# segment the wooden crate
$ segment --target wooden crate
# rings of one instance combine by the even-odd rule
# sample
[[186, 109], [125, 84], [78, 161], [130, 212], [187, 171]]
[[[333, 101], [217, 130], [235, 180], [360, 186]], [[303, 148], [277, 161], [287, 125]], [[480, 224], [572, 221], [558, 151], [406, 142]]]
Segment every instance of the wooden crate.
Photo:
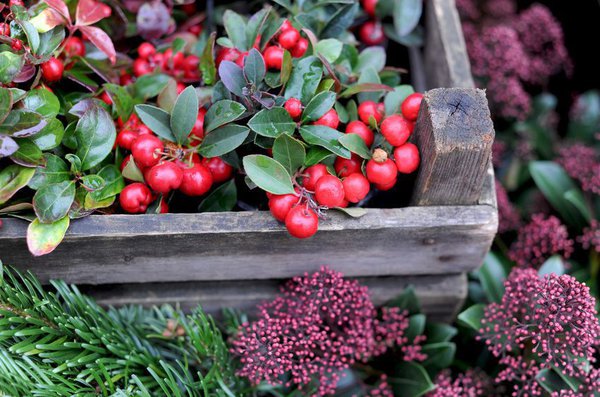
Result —
[[431, 90], [425, 96], [415, 136], [422, 154], [422, 161], [410, 207], [394, 209], [369, 209], [365, 216], [355, 219], [331, 211], [329, 220], [323, 222], [317, 235], [308, 240], [295, 240], [267, 212], [239, 212], [188, 214], [92, 216], [73, 222], [64, 242], [50, 255], [34, 259], [28, 252], [25, 240], [27, 223], [16, 219], [5, 219], [0, 236], [0, 258], [6, 263], [34, 272], [44, 282], [58, 278], [80, 285], [85, 292], [97, 297], [101, 303], [115, 305], [130, 303], [154, 304], [166, 302], [179, 303], [187, 309], [201, 302], [210, 312], [224, 306], [248, 308], [274, 295], [281, 280], [306, 272], [315, 271], [325, 264], [369, 285], [375, 302], [381, 303], [400, 293], [407, 286], [413, 284], [425, 311], [438, 320], [449, 320], [467, 295], [466, 273], [478, 267], [489, 248], [497, 227], [497, 214], [490, 156], [494, 132], [484, 91], [474, 89], [459, 23], [453, 0], [429, 0], [426, 9], [427, 36], [424, 57], [426, 80], [430, 86], [463, 87]]

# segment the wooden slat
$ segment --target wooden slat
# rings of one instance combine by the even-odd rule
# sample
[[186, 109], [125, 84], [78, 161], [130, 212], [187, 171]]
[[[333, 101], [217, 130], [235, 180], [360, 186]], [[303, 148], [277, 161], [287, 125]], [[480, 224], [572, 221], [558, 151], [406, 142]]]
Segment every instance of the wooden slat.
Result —
[[428, 88], [449, 87], [459, 87], [472, 88], [474, 85], [461, 26], [454, 0], [427, 0], [425, 11], [426, 25], [425, 60]]
[[453, 88], [449, 89], [436, 89], [426, 92], [421, 107], [414, 135], [416, 143], [420, 150], [422, 161], [418, 174], [412, 197], [412, 205], [472, 205], [477, 203], [482, 194], [483, 184], [489, 168], [494, 132], [486, 97], [483, 90], [464, 88]]
[[55, 277], [74, 283], [96, 284], [161, 282], [203, 280], [275, 279], [290, 277], [329, 264], [350, 277], [454, 273], [472, 270], [480, 265], [494, 235], [497, 223], [495, 209], [487, 205], [457, 207], [412, 207], [396, 209], [369, 209], [366, 216], [356, 219], [330, 211], [330, 219], [324, 221], [317, 236], [307, 240], [299, 240], [289, 236], [281, 225], [266, 212], [209, 213], [189, 214], [92, 216], [73, 222], [64, 242], [51, 254], [35, 259], [28, 253], [24, 239], [27, 223], [16, 219], [6, 219], [0, 239], [0, 257], [8, 264], [33, 271], [44, 281]]
[[[92, 296], [102, 305], [118, 307], [129, 304], [139, 304], [147, 307], [167, 303], [181, 307], [184, 311], [189, 311], [199, 304], [209, 313], [218, 313], [222, 307], [236, 307], [252, 314], [257, 304], [273, 298], [277, 293], [282, 280], [258, 280], [256, 281], [197, 282], [105, 285], [101, 286], [80, 286], [81, 291]], [[423, 312], [440, 321], [450, 320], [452, 316], [461, 306], [467, 293], [467, 285], [466, 276], [459, 274], [452, 274], [443, 276], [358, 278], [359, 282], [368, 287], [374, 303], [379, 305], [397, 296], [408, 286], [413, 286], [420, 302]]]

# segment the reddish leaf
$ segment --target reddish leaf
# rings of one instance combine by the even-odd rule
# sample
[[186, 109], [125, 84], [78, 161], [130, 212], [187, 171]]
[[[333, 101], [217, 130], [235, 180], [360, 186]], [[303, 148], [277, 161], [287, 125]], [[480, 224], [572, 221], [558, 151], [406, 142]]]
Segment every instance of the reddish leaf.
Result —
[[87, 25], [91, 25], [111, 15], [112, 9], [108, 6], [104, 4], [94, 0], [80, 0], [77, 7], [76, 14], [76, 25], [81, 26]]
[[19, 74], [13, 78], [13, 82], [18, 83], [26, 82], [27, 81], [31, 79], [35, 74], [37, 70], [35, 66], [30, 64], [25, 64]]
[[99, 49], [108, 56], [108, 57], [113, 64], [116, 63], [116, 52], [113, 44], [110, 38], [104, 31], [99, 28], [90, 26], [80, 26], [79, 28], [89, 41], [90, 41]]
[[52, 29], [57, 26], [65, 24], [65, 18], [59, 12], [52, 8], [47, 8], [35, 17], [30, 20], [30, 23], [40, 32], [44, 33]]
[[71, 24], [71, 20], [68, 8], [64, 1], [62, 0], [46, 0], [45, 3], [51, 8], [55, 10]]

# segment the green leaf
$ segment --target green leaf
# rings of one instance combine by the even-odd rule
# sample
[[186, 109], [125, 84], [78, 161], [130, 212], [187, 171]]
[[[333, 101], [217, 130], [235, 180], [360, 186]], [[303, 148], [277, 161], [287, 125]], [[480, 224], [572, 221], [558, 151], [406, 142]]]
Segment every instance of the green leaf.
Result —
[[215, 64], [214, 53], [213, 55], [216, 35], [216, 32], [213, 32], [209, 37], [201, 56], [199, 66], [204, 84], [207, 85], [213, 85], [215, 82], [217, 74], [217, 70]]
[[370, 151], [361, 137], [356, 134], [344, 134], [339, 138], [339, 142], [346, 148], [352, 152], [365, 159], [370, 159], [371, 155]]
[[542, 277], [546, 275], [551, 274], [561, 275], [565, 274], [565, 268], [563, 260], [560, 255], [554, 255], [545, 261], [539, 269], [538, 272], [539, 276]]
[[305, 149], [301, 142], [285, 134], [284, 134], [276, 138], [272, 148], [273, 158], [284, 166], [291, 175], [294, 175], [299, 168], [303, 166], [306, 156]]
[[25, 33], [30, 47], [33, 53], [37, 53], [40, 43], [40, 36], [36, 28], [28, 21], [21, 20], [17, 22], [19, 23]]
[[16, 163], [24, 166], [35, 167], [44, 163], [43, 152], [36, 146], [34, 142], [30, 140], [25, 138], [26, 139], [18, 139], [17, 141], [19, 148], [16, 152], [11, 155], [11, 159]]
[[125, 186], [124, 179], [118, 167], [114, 165], [107, 165], [100, 170], [98, 174], [104, 181], [104, 186], [101, 188], [90, 193], [90, 196], [94, 201], [99, 202], [106, 200], [119, 194]]
[[104, 84], [104, 89], [109, 95], [112, 101], [118, 116], [123, 120], [128, 120], [130, 116], [133, 111], [134, 104], [133, 99], [126, 88], [122, 86], [114, 84]]
[[541, 190], [545, 197], [554, 208], [569, 225], [579, 228], [583, 227], [586, 223], [578, 208], [565, 198], [564, 193], [573, 190], [577, 190], [576, 185], [559, 164], [547, 161], [534, 161], [529, 163], [529, 170], [537, 186]]
[[178, 97], [172, 111], [170, 121], [170, 126], [177, 143], [182, 144], [187, 141], [187, 138], [193, 128], [197, 118], [199, 109], [198, 97], [193, 86], [188, 86]]
[[387, 93], [384, 100], [385, 112], [386, 116], [402, 112], [401, 111], [400, 107], [402, 103], [410, 94], [414, 93], [413, 87], [409, 85], [399, 85], [401, 86], [394, 87], [394, 91]]
[[564, 193], [564, 198], [575, 207], [578, 209], [582, 217], [589, 223], [592, 219], [592, 215], [589, 207], [588, 206], [581, 190], [577, 189], [573, 189], [575, 190], [570, 190]]
[[412, 32], [419, 22], [422, 12], [422, 0], [394, 0], [393, 17], [394, 25], [397, 35], [401, 37], [407, 35]]
[[142, 122], [155, 133], [166, 140], [174, 142], [176, 140], [171, 128], [171, 116], [165, 111], [157, 107], [150, 105], [143, 104], [135, 106], [135, 109]]
[[237, 202], [237, 190], [234, 179], [226, 182], [215, 189], [201, 202], [198, 208], [198, 212], [221, 212], [232, 211]]
[[293, 65], [292, 57], [289, 51], [285, 50], [284, 53], [282, 62], [282, 66], [280, 74], [280, 79], [281, 85], [286, 85], [286, 84], [289, 80], [291, 76]]
[[104, 109], [98, 106], [93, 106], [87, 110], [78, 122], [75, 131], [75, 135], [78, 145], [76, 153], [82, 162], [82, 170], [86, 171], [102, 162], [110, 153], [115, 142], [116, 136], [115, 126], [111, 117]]
[[36, 145], [40, 150], [45, 151], [53, 149], [57, 147], [61, 144], [64, 134], [64, 127], [62, 122], [55, 118], [47, 120], [47, 124], [37, 133], [30, 138]]
[[136, 182], [145, 182], [143, 174], [136, 164], [135, 161], [128, 161], [122, 171], [122, 176], [128, 180]]
[[271, 16], [271, 12], [272, 8], [270, 6], [262, 9], [250, 17], [247, 24], [245, 28], [246, 34], [246, 41], [249, 47], [253, 46], [258, 36], [265, 28], [268, 24], [269, 17]]
[[175, 80], [170, 80], [165, 87], [161, 92], [157, 98], [157, 103], [160, 108], [164, 110], [170, 114], [176, 101], [178, 96], [177, 91], [177, 84]]
[[450, 325], [442, 323], [433, 323], [429, 322], [426, 326], [427, 343], [434, 343], [445, 342], [450, 341], [453, 337], [457, 335], [458, 331], [456, 328]]
[[11, 164], [0, 171], [0, 205], [6, 203], [14, 194], [27, 185], [35, 173], [35, 169], [27, 167]]
[[455, 343], [449, 342], [439, 342], [437, 343], [429, 343], [423, 346], [422, 352], [427, 355], [427, 359], [421, 363], [427, 368], [442, 369], [449, 367], [454, 360], [456, 349]]
[[330, 151], [322, 147], [316, 146], [312, 146], [314, 147], [310, 147], [307, 153], [304, 166], [308, 167], [322, 162], [327, 158], [334, 155]]
[[256, 85], [263, 81], [266, 73], [266, 68], [264, 60], [262, 56], [258, 50], [252, 48], [249, 52], [244, 61], [244, 65], [243, 72], [249, 82], [251, 82]]
[[336, 130], [326, 126], [316, 125], [308, 125], [300, 127], [300, 133], [302, 137], [308, 144], [320, 146], [327, 149], [338, 156], [349, 159], [351, 155], [350, 151], [340, 144], [339, 140], [344, 134]]
[[552, 368], [547, 368], [539, 370], [535, 377], [539, 384], [549, 393], [558, 392], [561, 390], [566, 390], [570, 389], [569, 385], [565, 382], [559, 374]]
[[336, 99], [336, 93], [329, 91], [324, 91], [326, 92], [321, 92], [313, 97], [307, 105], [304, 110], [302, 114], [302, 123], [306, 123], [308, 122], [317, 120], [330, 110], [334, 106]]
[[358, 58], [358, 62], [355, 68], [354, 73], [360, 76], [366, 69], [371, 68], [378, 72], [382, 70], [385, 66], [386, 60], [386, 55], [385, 51], [383, 47], [367, 47], [360, 53]]
[[199, 154], [205, 157], [209, 158], [221, 156], [234, 150], [243, 144], [249, 134], [249, 129], [243, 126], [233, 124], [229, 125], [223, 126], [211, 132], [204, 137], [199, 149]]
[[15, 54], [9, 51], [0, 52], [0, 82], [6, 84], [11, 83], [13, 79], [22, 69], [24, 60], [22, 55]]
[[388, 378], [388, 383], [391, 385], [394, 392], [394, 396], [405, 397], [416, 397], [421, 396], [435, 389], [436, 386], [433, 384], [426, 370], [419, 364], [407, 362], [401, 362], [396, 364], [393, 377]]
[[598, 130], [598, 126], [600, 123], [600, 93], [596, 90], [589, 90], [578, 97], [574, 105], [576, 110], [571, 116], [568, 128], [568, 137], [577, 141], [592, 142], [596, 141], [594, 137]]
[[136, 96], [143, 100], [145, 100], [157, 96], [164, 89], [168, 82], [171, 77], [165, 74], [157, 73], [149, 74], [138, 77], [135, 82], [134, 85]]
[[320, 37], [327, 38], [339, 38], [346, 30], [350, 28], [360, 8], [358, 2], [353, 2], [353, 4], [349, 4], [339, 8], [331, 17], [327, 22], [321, 33]]
[[45, 185], [62, 182], [70, 180], [71, 177], [68, 165], [59, 157], [53, 154], [47, 153], [44, 155], [45, 161], [45, 166], [40, 166], [35, 169], [35, 173], [28, 184], [29, 188], [36, 190]]
[[[377, 86], [381, 86], [381, 82], [380, 77], [377, 71], [373, 67], [368, 67], [360, 75], [358, 80], [358, 84], [372, 84]], [[370, 101], [379, 102], [383, 92], [383, 90], [377, 90], [375, 91], [363, 91], [358, 94], [358, 99], [359, 103], [361, 103], [370, 100]]]
[[410, 340], [414, 339], [418, 336], [423, 334], [425, 330], [426, 320], [426, 316], [423, 314], [415, 314], [410, 316], [409, 321], [409, 326], [405, 332], [406, 337]]
[[75, 185], [74, 181], [65, 181], [61, 182], [45, 185], [38, 189], [33, 198], [34, 209], [37, 216], [41, 223], [54, 223], [67, 215], [75, 197]]
[[383, 27], [385, 35], [390, 39], [399, 43], [407, 47], [422, 47], [424, 43], [424, 30], [422, 26], [417, 25], [413, 31], [406, 35], [402, 36], [398, 36], [394, 26], [391, 24], [384, 24]]
[[295, 193], [290, 175], [285, 168], [285, 167], [275, 160], [265, 155], [251, 155], [243, 157], [243, 164], [245, 172], [252, 182], [265, 191], [278, 195]]
[[49, 55], [55, 52], [63, 41], [65, 37], [65, 31], [64, 26], [60, 25], [46, 32], [40, 34], [40, 41], [37, 52], [38, 55], [44, 57]]
[[0, 125], [9, 114], [13, 104], [13, 97], [12, 92], [8, 89], [0, 86]]
[[458, 315], [458, 321], [464, 325], [469, 327], [474, 330], [478, 332], [481, 328], [481, 322], [484, 316], [485, 304], [477, 304], [470, 307]]
[[247, 83], [242, 68], [235, 63], [230, 61], [225, 60], [220, 63], [219, 68], [219, 75], [222, 82], [229, 91], [234, 94], [240, 97], [244, 97], [244, 89]]
[[65, 155], [65, 159], [71, 164], [70, 169], [70, 170], [73, 174], [77, 174], [81, 173], [82, 169], [82, 163], [80, 158], [76, 155], [70, 153]]
[[367, 214], [368, 212], [369, 211], [365, 208], [359, 207], [348, 207], [344, 208], [340, 207], [334, 207], [334, 209], [343, 213], [353, 218], [359, 218]]
[[[84, 211], [97, 210], [95, 209], [105, 208], [109, 207], [115, 203], [116, 197], [112, 196], [100, 201], [95, 200], [91, 194], [95, 192], [89, 192], [85, 197], [83, 201], [84, 205]], [[69, 215], [72, 216], [71, 212]]]
[[316, 54], [323, 56], [329, 63], [334, 63], [340, 56], [342, 52], [343, 44], [342, 42], [338, 40], [333, 38], [328, 39], [320, 40], [316, 45], [314, 50]]
[[205, 134], [207, 134], [211, 131], [223, 125], [236, 120], [247, 111], [245, 107], [239, 103], [231, 100], [222, 100], [213, 104], [208, 110], [205, 116], [204, 127]]
[[260, 135], [267, 137], [275, 138], [283, 134], [292, 135], [296, 128], [296, 124], [286, 110], [281, 107], [275, 107], [270, 109], [263, 109], [251, 118], [248, 122], [248, 126], [255, 132]]
[[507, 276], [505, 269], [495, 253], [491, 252], [486, 256], [482, 267], [477, 272], [485, 294], [489, 302], [500, 302], [504, 294], [504, 282]]
[[417, 314], [421, 312], [420, 305], [414, 289], [412, 286], [408, 286], [400, 295], [394, 298], [388, 302], [385, 306], [394, 307], [398, 307], [402, 309], [406, 310], [411, 314]]
[[60, 108], [60, 104], [58, 98], [51, 92], [44, 88], [39, 88], [34, 90], [28, 91], [22, 102], [25, 109], [35, 112], [46, 118], [53, 118], [58, 115]]
[[8, 135], [17, 138], [22, 137], [26, 137], [34, 135], [43, 129], [47, 125], [47, 121], [43, 119], [41, 115], [37, 113], [24, 109], [17, 109], [11, 111], [0, 126], [0, 134]]
[[91, 191], [95, 191], [101, 189], [105, 186], [105, 182], [103, 178], [97, 175], [84, 175], [80, 180], [80, 181], [86, 190]]
[[315, 93], [320, 82], [323, 72], [321, 62], [317, 57], [310, 56], [300, 60], [292, 70], [289, 81], [286, 86], [285, 99], [294, 98], [300, 99], [302, 103], [308, 103]]
[[350, 86], [342, 92], [339, 96], [342, 98], [348, 98], [353, 96], [358, 93], [369, 92], [375, 92], [379, 93], [384, 92], [390, 92], [394, 89], [384, 84], [376, 83], [372, 83], [366, 82], [368, 83], [358, 83]]
[[62, 242], [70, 223], [69, 217], [65, 216], [55, 222], [46, 224], [40, 222], [39, 219], [35, 219], [29, 226], [27, 230], [27, 244], [30, 252], [35, 256], [45, 255], [51, 252]]
[[223, 24], [227, 33], [227, 35], [234, 45], [237, 48], [243, 51], [247, 50], [249, 46], [248, 45], [245, 32], [246, 27], [246, 23], [245, 18], [228, 8], [223, 15]]

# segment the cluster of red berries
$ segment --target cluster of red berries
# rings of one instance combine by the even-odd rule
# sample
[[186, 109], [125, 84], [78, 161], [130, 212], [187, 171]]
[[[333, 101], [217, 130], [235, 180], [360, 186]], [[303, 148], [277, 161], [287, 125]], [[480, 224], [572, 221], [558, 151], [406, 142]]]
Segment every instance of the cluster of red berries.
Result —
[[359, 39], [365, 44], [371, 46], [382, 44], [385, 39], [385, 35], [381, 21], [377, 20], [375, 17], [375, 11], [378, 0], [362, 0], [361, 2], [364, 10], [371, 19], [363, 24], [359, 29]]
[[[423, 95], [418, 92], [408, 96], [403, 102], [400, 109], [402, 113], [383, 118], [383, 104], [370, 101], [363, 102], [358, 108], [359, 120], [350, 122], [346, 128], [346, 134], [355, 134], [361, 137], [369, 149], [374, 143], [374, 133], [369, 127], [373, 121], [380, 126], [380, 132], [393, 148], [393, 161], [386, 151], [380, 148], [375, 148], [371, 159], [367, 161], [363, 174], [363, 160], [354, 154], [348, 159], [337, 157], [334, 164], [336, 175], [330, 174], [325, 164], [315, 164], [304, 170], [295, 194], [277, 195], [268, 194], [270, 211], [274, 218], [285, 223], [287, 229], [292, 236], [299, 238], [309, 238], [317, 232], [321, 210], [327, 208], [346, 207], [351, 203], [358, 203], [368, 195], [372, 184], [379, 190], [389, 190], [396, 184], [398, 173], [410, 174], [419, 167], [420, 158], [417, 146], [407, 141], [412, 134], [419, 111]], [[312, 124], [338, 128], [339, 118], [336, 110], [332, 109]], [[297, 98], [291, 98], [283, 105], [293, 119], [297, 119], [302, 111], [302, 104]]]
[[[133, 74], [138, 77], [158, 71], [170, 75], [180, 82], [194, 82], [200, 80], [199, 61], [199, 57], [193, 54], [186, 55], [182, 52], [175, 52], [170, 48], [162, 52], [158, 52], [154, 46], [148, 42], [144, 42], [138, 48], [138, 57], [133, 63]], [[185, 86], [179, 82], [178, 87], [178, 91], [184, 90]]]
[[[130, 184], [123, 189], [120, 196], [120, 204], [124, 211], [131, 213], [144, 213], [149, 205], [156, 199], [156, 194], [166, 195], [172, 191], [177, 190], [188, 196], [201, 196], [207, 193], [214, 183], [220, 183], [230, 179], [233, 175], [233, 168], [218, 157], [201, 159], [194, 149], [179, 146], [171, 142], [164, 142], [152, 133], [136, 116], [132, 116], [126, 123], [119, 122], [120, 130], [118, 134], [116, 144], [123, 149], [130, 151], [121, 164], [122, 172], [131, 161], [142, 172], [145, 183], [136, 182]], [[204, 136], [203, 125], [205, 112], [200, 112], [197, 122], [189, 136]], [[169, 212], [166, 203], [162, 199], [161, 204], [161, 212]]]
[[[267, 68], [273, 70], [281, 70], [285, 50], [289, 51], [292, 57], [297, 58], [302, 57], [308, 48], [309, 43], [307, 39], [301, 36], [300, 32], [287, 20], [285, 20], [274, 39], [274, 43], [266, 47], [263, 53], [264, 60]], [[249, 51], [242, 52], [235, 48], [223, 47], [217, 52], [216, 61], [217, 68], [224, 60], [235, 62], [238, 66], [243, 67], [245, 59]], [[261, 36], [259, 35], [254, 44], [254, 48], [260, 50], [260, 44]]]

